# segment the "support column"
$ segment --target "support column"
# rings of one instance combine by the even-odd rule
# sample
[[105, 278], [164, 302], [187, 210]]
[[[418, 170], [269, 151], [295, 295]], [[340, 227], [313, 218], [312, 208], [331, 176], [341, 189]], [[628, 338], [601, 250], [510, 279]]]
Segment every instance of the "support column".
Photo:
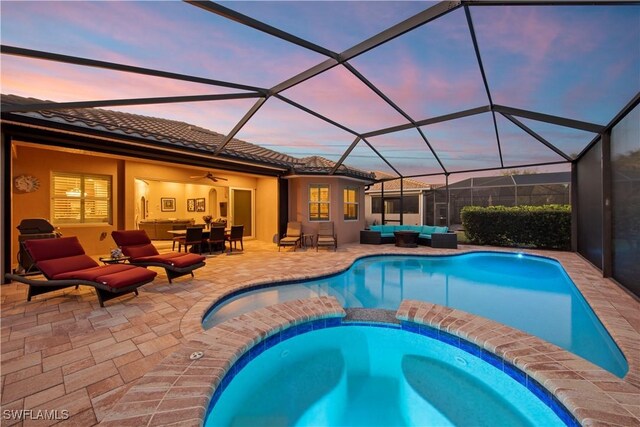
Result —
[[385, 207], [384, 188], [384, 181], [381, 181], [381, 225], [384, 225], [385, 223]]
[[13, 181], [11, 175], [11, 151], [12, 141], [10, 136], [3, 133], [0, 136], [0, 175], [2, 178], [0, 186], [0, 199], [2, 202], [0, 208], [1, 212], [0, 219], [0, 283], [6, 283], [4, 278], [5, 274], [11, 272], [11, 253], [13, 237], [12, 234], [12, 211], [11, 186]]
[[403, 178], [400, 178], [400, 205], [399, 203], [400, 213], [399, 219], [400, 221], [400, 225], [403, 225], [403, 213], [404, 209], [403, 200]]
[[449, 173], [445, 174], [446, 184], [446, 192], [447, 220], [446, 218], [447, 227], [451, 227], [450, 218], [450, 200], [449, 181]]
[[602, 177], [602, 205], [603, 212], [602, 219], [603, 223], [602, 232], [602, 269], [603, 277], [611, 277], [612, 273], [612, 206], [611, 208], [612, 192], [611, 159], [611, 135], [610, 130], [601, 135], [602, 143], [601, 163]]
[[578, 171], [577, 164], [575, 161], [571, 163], [571, 184], [570, 193], [571, 215], [571, 252], [578, 252], [578, 211], [579, 207], [578, 190]]

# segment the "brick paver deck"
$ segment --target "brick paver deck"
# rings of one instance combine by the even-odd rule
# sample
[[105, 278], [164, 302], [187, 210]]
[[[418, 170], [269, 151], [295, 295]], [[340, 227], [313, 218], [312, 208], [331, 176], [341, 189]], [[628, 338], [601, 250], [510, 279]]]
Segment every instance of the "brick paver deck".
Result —
[[[1, 286], [1, 404], [3, 410], [30, 410], [34, 418], [40, 410], [58, 410], [57, 417], [69, 416], [61, 425], [91, 425], [101, 421], [131, 388], [151, 380], [144, 376], [160, 365], [165, 358], [181, 350], [191, 341], [201, 339], [203, 332], [199, 322], [203, 313], [214, 300], [236, 289], [257, 283], [311, 277], [345, 269], [359, 256], [376, 253], [401, 253], [416, 254], [459, 253], [476, 247], [463, 246], [458, 250], [436, 250], [426, 247], [404, 249], [389, 245], [341, 245], [337, 251], [278, 251], [274, 244], [247, 241], [244, 253], [210, 256], [205, 268], [196, 271], [196, 278], [185, 277], [177, 279], [170, 286], [162, 270], [154, 282], [140, 288], [140, 296], [129, 295], [107, 302], [105, 308], [100, 308], [92, 288], [69, 289], [36, 297], [30, 302], [26, 302], [26, 286], [19, 284]], [[594, 396], [606, 395], [607, 399], [613, 399], [627, 411], [622, 417], [640, 418], [640, 404], [637, 399], [640, 385], [640, 303], [612, 282], [601, 278], [598, 271], [574, 253], [533, 251], [559, 260], [624, 352], [631, 370], [623, 380], [606, 390], [593, 390]], [[2, 425], [51, 425], [59, 421], [2, 419]], [[607, 407], [598, 406], [601, 400], [593, 399], [596, 420]], [[133, 413], [145, 405], [137, 404], [129, 408]], [[122, 401], [118, 411], [127, 406]]]

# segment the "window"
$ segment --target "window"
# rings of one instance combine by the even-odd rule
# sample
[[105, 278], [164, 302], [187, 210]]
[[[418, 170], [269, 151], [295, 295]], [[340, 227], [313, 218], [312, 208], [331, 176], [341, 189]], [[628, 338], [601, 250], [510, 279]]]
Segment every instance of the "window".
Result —
[[330, 205], [329, 198], [329, 184], [311, 184], [309, 187], [309, 221], [327, 221], [330, 219], [329, 212]]
[[357, 187], [346, 187], [343, 192], [344, 204], [344, 220], [358, 220], [358, 207], [359, 209], [358, 196], [359, 192]]
[[111, 223], [111, 176], [62, 173], [54, 172], [52, 178], [52, 220], [54, 224], [94, 223], [98, 224]]
[[[419, 213], [419, 195], [411, 195], [409, 196], [403, 196], [403, 213], [408, 214]], [[386, 214], [400, 214], [400, 198], [396, 196], [394, 197], [385, 197], [384, 201], [385, 211]], [[372, 213], [382, 213], [382, 197], [372, 197]]]

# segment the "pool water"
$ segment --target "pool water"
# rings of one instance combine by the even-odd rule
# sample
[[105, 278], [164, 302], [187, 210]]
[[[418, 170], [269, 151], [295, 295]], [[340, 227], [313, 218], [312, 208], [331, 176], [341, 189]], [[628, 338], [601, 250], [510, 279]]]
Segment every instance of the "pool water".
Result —
[[523, 385], [481, 359], [440, 341], [398, 329], [363, 326], [343, 326], [307, 332], [279, 343], [260, 354], [236, 374], [210, 410], [204, 426], [414, 426], [421, 425], [528, 426], [543, 425], [548, 426], [565, 425], [558, 416]]
[[259, 308], [295, 299], [329, 295], [336, 297], [345, 308], [378, 308], [396, 310], [403, 299], [411, 299], [444, 305], [495, 320], [544, 339], [586, 359], [620, 377], [626, 374], [628, 366], [622, 353], [561, 266], [557, 261], [541, 257], [520, 254], [489, 252], [477, 252], [451, 256], [376, 256], [359, 259], [346, 272], [320, 279], [263, 288], [243, 293], [214, 306], [203, 320], [203, 327], [209, 328], [228, 319]]

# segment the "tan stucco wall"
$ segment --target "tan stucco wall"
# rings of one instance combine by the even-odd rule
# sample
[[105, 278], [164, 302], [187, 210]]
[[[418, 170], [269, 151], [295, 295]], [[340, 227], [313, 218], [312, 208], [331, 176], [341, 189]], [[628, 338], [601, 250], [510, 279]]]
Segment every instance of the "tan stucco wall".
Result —
[[[207, 213], [217, 216], [220, 208], [212, 209], [209, 194], [212, 187], [217, 190], [216, 203], [229, 201], [229, 187], [255, 190], [255, 235], [257, 239], [270, 242], [277, 231], [277, 178], [235, 175], [222, 172], [215, 172], [229, 181], [219, 181], [215, 186], [207, 185], [208, 179], [195, 180], [189, 177], [204, 174], [202, 170], [170, 164], [150, 163], [133, 160], [124, 160], [72, 150], [62, 151], [17, 143], [12, 161], [12, 176], [24, 174], [36, 176], [40, 181], [40, 188], [34, 193], [12, 193], [12, 236], [1, 236], [10, 238], [12, 243], [11, 262], [16, 263], [19, 231], [15, 228], [23, 218], [50, 218], [51, 171], [100, 174], [112, 176], [113, 224], [60, 225], [60, 232], [65, 236], [77, 236], [89, 255], [106, 255], [115, 244], [110, 237], [110, 232], [116, 228], [119, 219], [125, 229], [135, 229], [140, 216], [140, 196], [144, 194], [149, 200], [149, 210], [147, 219], [176, 218], [194, 218], [197, 223], [203, 223], [202, 216]], [[206, 212], [187, 212], [187, 198], [206, 198]], [[176, 212], [162, 212], [160, 208], [160, 197], [176, 198]], [[119, 202], [124, 205], [123, 218], [118, 219]], [[107, 232], [107, 238], [100, 242], [100, 234]], [[123, 186], [118, 181], [118, 175], [124, 178]], [[139, 182], [136, 178], [146, 180], [149, 185]], [[124, 188], [124, 194], [119, 194], [119, 187]]]
[[278, 182], [276, 178], [259, 178], [257, 181], [257, 189], [255, 199], [256, 214], [255, 218], [256, 232], [256, 239], [263, 241], [270, 242], [273, 240], [273, 236], [277, 234], [278, 220]]
[[[12, 261], [16, 263], [16, 256], [18, 249], [18, 232], [16, 228], [23, 218], [43, 218], [50, 219], [51, 181], [51, 172], [57, 171], [62, 172], [87, 173], [111, 176], [114, 197], [113, 204], [114, 221], [118, 206], [117, 190], [118, 186], [118, 160], [101, 157], [50, 150], [45, 150], [33, 147], [16, 145], [13, 160], [13, 176], [25, 174], [37, 177], [41, 184], [37, 191], [30, 193], [19, 193], [13, 192], [12, 209]], [[113, 224], [87, 225], [57, 225], [64, 236], [77, 236], [88, 254], [107, 254], [115, 245], [109, 236], [100, 242], [100, 234], [106, 231], [108, 236], [115, 228]]]
[[[309, 222], [308, 213], [309, 184], [329, 184], [330, 188], [330, 221], [334, 221], [334, 226], [338, 240], [338, 244], [355, 242], [359, 242], [359, 232], [364, 229], [365, 225], [364, 204], [364, 186], [359, 182], [336, 177], [297, 177], [289, 180], [289, 204], [289, 221], [301, 221], [304, 234], [314, 234], [317, 232], [318, 222]], [[359, 219], [355, 221], [345, 221], [343, 213], [343, 189], [348, 186], [351, 187], [356, 186], [360, 188], [359, 195]]]

